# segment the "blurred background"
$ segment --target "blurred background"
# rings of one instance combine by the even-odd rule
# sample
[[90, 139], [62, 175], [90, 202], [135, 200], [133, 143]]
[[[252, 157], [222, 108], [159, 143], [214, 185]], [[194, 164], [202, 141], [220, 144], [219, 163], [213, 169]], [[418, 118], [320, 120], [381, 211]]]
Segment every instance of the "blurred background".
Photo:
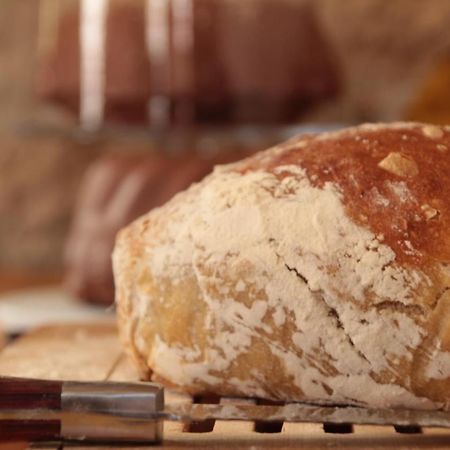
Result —
[[[79, 313], [79, 304], [110, 305], [114, 296], [110, 257], [116, 231], [138, 216], [170, 199], [175, 193], [207, 175], [215, 164], [232, 162], [303, 131], [329, 129], [369, 121], [415, 120], [439, 123], [450, 123], [450, 1], [446, 0], [178, 0], [0, 0], [0, 324], [9, 329], [24, 327], [41, 313], [53, 311], [54, 302], [67, 302], [67, 314], [73, 319]], [[54, 285], [53, 290], [35, 290], [38, 285]]]

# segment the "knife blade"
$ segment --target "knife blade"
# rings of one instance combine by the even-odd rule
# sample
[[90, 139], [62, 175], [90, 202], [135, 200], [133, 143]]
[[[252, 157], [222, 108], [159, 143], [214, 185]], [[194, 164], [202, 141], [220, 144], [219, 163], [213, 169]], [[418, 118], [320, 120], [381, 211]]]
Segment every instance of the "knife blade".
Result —
[[211, 419], [232, 421], [293, 422], [409, 426], [437, 427], [450, 428], [450, 412], [442, 411], [396, 409], [370, 409], [353, 406], [323, 406], [301, 403], [288, 403], [284, 405], [214, 404], [164, 404], [164, 387], [153, 383], [75, 382], [66, 382], [9, 378], [0, 378], [0, 440], [69, 440], [147, 442], [161, 442], [163, 435], [163, 420], [193, 422]]

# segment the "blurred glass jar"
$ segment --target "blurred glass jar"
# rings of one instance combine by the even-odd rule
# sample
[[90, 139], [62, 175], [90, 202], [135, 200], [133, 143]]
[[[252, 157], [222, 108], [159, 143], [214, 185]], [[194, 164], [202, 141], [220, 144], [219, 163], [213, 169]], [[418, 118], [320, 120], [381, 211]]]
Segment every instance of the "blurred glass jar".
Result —
[[40, 61], [38, 89], [42, 98], [61, 105], [78, 115], [83, 125], [94, 129], [106, 122], [149, 124], [153, 126], [207, 124], [237, 124], [248, 123], [271, 124], [292, 123], [301, 118], [302, 114], [317, 103], [335, 95], [338, 91], [339, 79], [334, 57], [317, 24], [310, 2], [299, 0], [61, 0], [41, 0], [39, 33]]

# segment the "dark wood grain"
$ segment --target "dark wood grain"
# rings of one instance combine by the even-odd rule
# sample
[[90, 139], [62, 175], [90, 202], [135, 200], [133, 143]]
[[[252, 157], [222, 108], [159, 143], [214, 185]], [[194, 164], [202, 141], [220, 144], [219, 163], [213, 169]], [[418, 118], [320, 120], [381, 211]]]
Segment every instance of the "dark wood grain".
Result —
[[7, 378], [0, 377], [0, 409], [48, 409], [57, 410], [61, 409], [61, 397], [62, 383], [58, 381], [39, 380], [15, 378]]
[[43, 420], [28, 420], [24, 421], [14, 420], [0, 420], [0, 442], [12, 442], [25, 441], [29, 442], [34, 441], [48, 441], [57, 440], [60, 438], [61, 426], [60, 421], [54, 420], [45, 421]]

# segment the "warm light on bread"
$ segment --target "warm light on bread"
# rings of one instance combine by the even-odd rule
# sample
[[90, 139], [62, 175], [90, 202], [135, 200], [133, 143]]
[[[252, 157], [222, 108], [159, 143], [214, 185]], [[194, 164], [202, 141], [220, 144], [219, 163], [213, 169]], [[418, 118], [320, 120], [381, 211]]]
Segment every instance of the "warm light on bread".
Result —
[[302, 136], [234, 164], [217, 167], [214, 173], [124, 229], [119, 235], [114, 254], [117, 306], [122, 340], [144, 375], [191, 393], [211, 392], [231, 396], [247, 396], [326, 403], [367, 405], [373, 407], [450, 408], [450, 155], [450, 128], [404, 123], [366, 125], [331, 133]]

